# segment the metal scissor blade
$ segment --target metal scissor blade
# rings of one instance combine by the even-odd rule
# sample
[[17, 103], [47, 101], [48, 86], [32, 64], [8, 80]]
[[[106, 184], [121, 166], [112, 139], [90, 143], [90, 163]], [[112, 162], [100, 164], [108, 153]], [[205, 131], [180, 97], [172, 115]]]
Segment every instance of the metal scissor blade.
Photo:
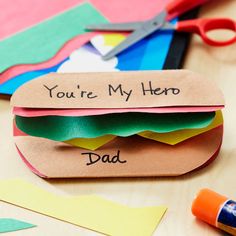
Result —
[[111, 31], [133, 31], [139, 28], [140, 28], [143, 23], [144, 22], [131, 22], [129, 23], [116, 23], [98, 24], [90, 25], [86, 26], [86, 29], [91, 30]]
[[101, 57], [105, 60], [108, 60], [115, 56], [132, 45], [136, 43], [142, 39], [150, 34], [151, 33], [144, 30], [140, 29], [140, 30], [135, 31], [132, 33], [123, 41], [113, 49], [109, 52], [103, 56]]
[[140, 25], [139, 28], [132, 33], [123, 41], [109, 52], [103, 56], [101, 57], [105, 60], [108, 60], [115, 56], [137, 42], [151, 34], [161, 28], [162, 26], [165, 22], [166, 12], [164, 11], [162, 12], [151, 20], [145, 22]]
[[165, 22], [162, 27], [161, 30], [175, 30], [176, 29], [176, 25], [168, 22]]

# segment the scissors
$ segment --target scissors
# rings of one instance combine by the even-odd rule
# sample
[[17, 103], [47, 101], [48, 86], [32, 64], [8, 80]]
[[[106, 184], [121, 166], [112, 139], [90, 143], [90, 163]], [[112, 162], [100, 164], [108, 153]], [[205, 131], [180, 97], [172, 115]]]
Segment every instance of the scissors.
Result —
[[117, 32], [122, 31], [133, 31], [129, 36], [118, 45], [102, 57], [104, 60], [108, 60], [117, 55], [128, 48], [144, 38], [157, 31], [158, 30], [173, 30], [178, 31], [195, 33], [201, 36], [202, 40], [209, 45], [214, 46], [224, 46], [232, 44], [236, 42], [236, 34], [231, 38], [227, 40], [223, 41], [218, 41], [211, 38], [206, 34], [212, 30], [221, 29], [232, 30], [235, 34], [236, 30], [236, 23], [234, 20], [227, 18], [203, 19], [200, 19], [181, 21], [176, 24], [173, 24], [168, 21], [198, 6], [202, 5], [206, 3], [211, 0], [174, 0], [168, 4], [166, 8], [160, 13], [151, 19], [146, 21], [141, 22], [119, 23], [113, 23], [94, 25], [89, 25], [86, 27], [88, 30], [109, 31]]

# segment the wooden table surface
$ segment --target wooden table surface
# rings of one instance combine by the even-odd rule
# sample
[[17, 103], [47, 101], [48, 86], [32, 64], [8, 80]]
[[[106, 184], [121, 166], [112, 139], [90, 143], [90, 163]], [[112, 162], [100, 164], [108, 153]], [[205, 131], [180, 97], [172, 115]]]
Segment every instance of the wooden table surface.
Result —
[[[163, 204], [168, 206], [168, 210], [156, 231], [154, 235], [159, 236], [185, 236], [199, 235], [204, 236], [223, 235], [221, 232], [195, 219], [191, 214], [191, 203], [196, 193], [203, 187], [208, 187], [213, 189], [232, 198], [236, 199], [236, 96], [236, 44], [232, 45], [228, 47], [216, 48], [208, 46], [202, 43], [198, 36], [194, 36], [185, 60], [184, 67], [199, 73], [208, 78], [215, 81], [225, 94], [226, 103], [226, 107], [223, 112], [225, 121], [224, 138], [222, 149], [216, 161], [209, 166], [199, 171], [177, 178], [138, 178], [87, 180], [69, 180], [47, 181], [36, 176], [24, 165], [19, 156], [14, 145], [12, 135], [12, 117], [11, 110], [8, 99], [0, 99], [0, 179], [19, 178], [29, 181], [49, 191], [61, 194], [72, 195], [77, 195], [96, 194], [123, 204], [130, 206], [144, 206], [159, 205]], [[31, 222], [39, 226], [28, 230], [9, 233], [7, 235], [21, 235], [28, 236], [41, 235], [45, 236], [50, 235], [65, 236], [86, 235], [100, 235], [92, 232], [58, 220], [47, 217], [4, 203], [0, 203], [0, 217], [15, 218]], [[236, 0], [214, 0], [201, 10], [200, 16], [205, 17], [230, 17], [236, 19]], [[224, 36], [223, 31], [219, 37]]]

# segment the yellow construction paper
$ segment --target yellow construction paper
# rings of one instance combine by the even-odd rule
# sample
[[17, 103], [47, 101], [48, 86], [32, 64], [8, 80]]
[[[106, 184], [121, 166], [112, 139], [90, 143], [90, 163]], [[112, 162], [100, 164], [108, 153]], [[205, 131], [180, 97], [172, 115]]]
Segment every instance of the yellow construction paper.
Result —
[[214, 119], [211, 124], [204, 128], [196, 129], [188, 129], [170, 132], [168, 133], [158, 133], [147, 131], [137, 134], [145, 138], [157, 141], [168, 144], [173, 145], [177, 144], [183, 141], [203, 133], [215, 128], [223, 124], [223, 116], [221, 111], [216, 111], [216, 115]]
[[80, 226], [112, 236], [129, 236], [133, 235], [138, 236], [148, 236], [152, 235], [156, 227], [167, 209], [166, 206], [138, 208], [131, 208], [102, 198], [98, 196], [91, 195], [74, 197], [57, 195], [46, 191], [38, 187], [19, 179], [12, 180], [4, 180], [0, 181], [0, 200], [18, 206], [52, 217]]
[[124, 34], [106, 34], [101, 36], [105, 37], [104, 38], [104, 44], [107, 46], [111, 46], [115, 47], [116, 46], [123, 41], [126, 37]]
[[108, 52], [120, 43], [126, 38], [126, 36], [125, 34], [115, 33], [110, 33], [108, 34], [103, 34], [97, 35], [92, 38], [90, 42], [102, 55], [106, 54]]
[[114, 139], [117, 136], [110, 135], [107, 135], [103, 136], [95, 138], [77, 138], [66, 141], [64, 142], [68, 144], [69, 144], [73, 146], [79, 147], [91, 150], [95, 150], [107, 143]]

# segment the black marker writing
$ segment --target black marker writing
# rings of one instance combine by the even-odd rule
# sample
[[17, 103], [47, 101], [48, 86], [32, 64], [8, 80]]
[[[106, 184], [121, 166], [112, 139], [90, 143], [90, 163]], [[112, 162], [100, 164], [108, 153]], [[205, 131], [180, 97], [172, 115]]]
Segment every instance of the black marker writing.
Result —
[[54, 94], [54, 97], [61, 98], [65, 98], [63, 97], [70, 98], [75, 98], [74, 92], [65, 92], [61, 91], [57, 92], [55, 91], [53, 94], [53, 90], [55, 90], [58, 86], [59, 85], [53, 86], [55, 87], [50, 88], [45, 85], [42, 85], [49, 91], [49, 95], [52, 99]]
[[[62, 91], [59, 87], [58, 85], [52, 86], [54, 87], [49, 87], [45, 85], [43, 85], [46, 89], [50, 98], [60, 98], [58, 99], [67, 98], [69, 99], [74, 98], [82, 98], [93, 99], [99, 97], [96, 95], [91, 91], [82, 90], [80, 91], [77, 90], [73, 91]], [[80, 87], [78, 84], [77, 89], [80, 89]]]
[[81, 155], [87, 155], [89, 159], [89, 162], [85, 164], [88, 165], [92, 165], [98, 162], [99, 161], [104, 162], [102, 163], [107, 163], [112, 164], [119, 163], [123, 164], [127, 162], [126, 160], [121, 160], [120, 157], [120, 150], [118, 150], [116, 155], [112, 156], [108, 154], [102, 155], [97, 154], [92, 152], [81, 153]]
[[[99, 96], [93, 94], [93, 92], [89, 91], [82, 90], [80, 93], [81, 94], [81, 98], [86, 97], [89, 99], [93, 99]], [[78, 84], [77, 88], [80, 89], [80, 87]]]
[[122, 85], [120, 83], [115, 89], [110, 83], [108, 86], [109, 93], [109, 97], [110, 96], [114, 95], [112, 94], [115, 93], [119, 92], [121, 96], [126, 96], [125, 102], [126, 100], [126, 103], [129, 99], [132, 93], [132, 89], [128, 91], [126, 91], [122, 89]]
[[142, 81], [142, 83], [141, 83], [143, 95], [146, 96], [147, 94], [156, 95], [170, 95], [168, 94], [178, 95], [180, 93], [180, 89], [176, 88], [163, 88], [157, 87], [159, 88], [153, 88], [152, 83], [150, 80], [147, 89]]

